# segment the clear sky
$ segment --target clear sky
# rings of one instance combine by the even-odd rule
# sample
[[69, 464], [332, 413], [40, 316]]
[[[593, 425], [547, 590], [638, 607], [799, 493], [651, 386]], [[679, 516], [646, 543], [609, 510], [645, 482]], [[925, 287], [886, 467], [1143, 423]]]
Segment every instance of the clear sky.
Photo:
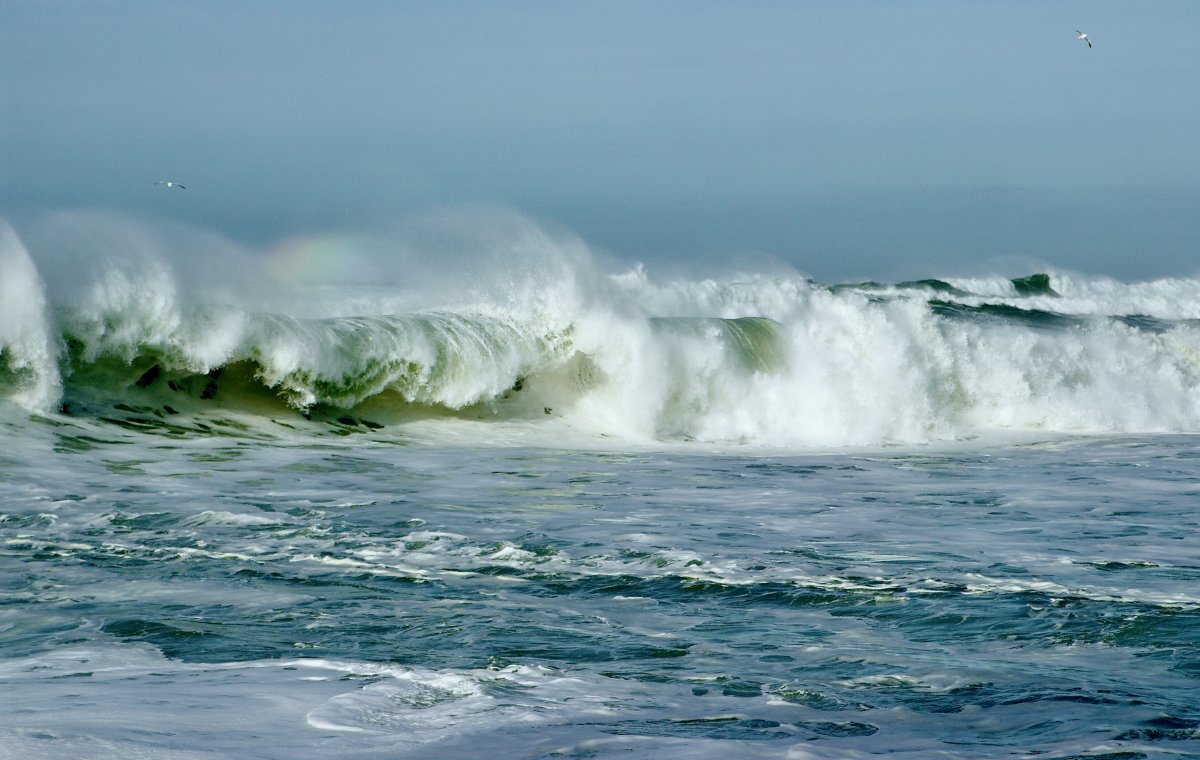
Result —
[[[775, 259], [824, 281], [907, 278], [997, 271], [1017, 277], [1035, 263], [1129, 280], [1200, 274], [1200, 1], [1147, 2], [984, 0], [809, 0], [738, 2], [691, 0], [445, 0], [421, 2], [334, 0], [0, 0], [0, 215], [18, 226], [48, 210], [86, 208], [186, 222], [253, 246], [301, 234], [369, 228], [430, 209], [496, 205], [572, 231], [597, 250], [622, 259], [709, 267]], [[185, 193], [152, 185], [167, 177], [188, 185]], [[1090, 33], [1094, 48], [1075, 38], [1076, 28]]]

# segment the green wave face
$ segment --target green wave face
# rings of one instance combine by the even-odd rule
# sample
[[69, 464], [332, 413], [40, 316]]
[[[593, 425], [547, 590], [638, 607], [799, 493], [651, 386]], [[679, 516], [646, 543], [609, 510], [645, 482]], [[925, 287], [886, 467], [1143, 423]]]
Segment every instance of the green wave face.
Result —
[[773, 320], [759, 317], [744, 317], [735, 319], [723, 320], [723, 327], [740, 358], [749, 369], [757, 372], [770, 373], [783, 371], [787, 366], [787, 360], [782, 326]]
[[542, 329], [501, 318], [445, 313], [403, 316], [305, 320], [277, 315], [262, 315], [250, 320], [232, 349], [217, 362], [198, 361], [182, 334], [97, 347], [75, 333], [65, 338], [66, 405], [145, 402], [178, 410], [227, 405], [277, 414], [287, 407], [306, 414], [315, 408], [352, 409], [370, 400], [389, 399], [392, 406], [436, 408], [452, 412], [495, 401], [528, 378], [567, 365], [574, 354], [570, 328]]
[[902, 290], [906, 289], [915, 290], [927, 290], [939, 294], [950, 296], [963, 296], [968, 295], [966, 292], [944, 281], [936, 279], [921, 279], [923, 280], [910, 281], [898, 283], [896, 287]]
[[1023, 296], [1058, 296], [1051, 286], [1050, 275], [1042, 273], [1038, 273], [1025, 277], [1012, 279], [1011, 282], [1018, 295]]
[[16, 356], [14, 351], [6, 347], [0, 346], [0, 392], [7, 394], [29, 389], [37, 382], [37, 370], [28, 363]]
[[953, 319], [981, 319], [1042, 329], [1057, 329], [1088, 324], [1091, 320], [1085, 317], [1061, 314], [1055, 312], [1037, 309], [1028, 309], [1002, 303], [972, 305], [942, 300], [931, 300], [928, 305], [934, 314]]
[[690, 346], [700, 350], [708, 349], [718, 351], [732, 371], [773, 373], [785, 370], [788, 365], [784, 326], [774, 320], [763, 317], [744, 317], [728, 319], [714, 318], [677, 318], [655, 318], [650, 320], [661, 339], [664, 350], [677, 351], [683, 346]]

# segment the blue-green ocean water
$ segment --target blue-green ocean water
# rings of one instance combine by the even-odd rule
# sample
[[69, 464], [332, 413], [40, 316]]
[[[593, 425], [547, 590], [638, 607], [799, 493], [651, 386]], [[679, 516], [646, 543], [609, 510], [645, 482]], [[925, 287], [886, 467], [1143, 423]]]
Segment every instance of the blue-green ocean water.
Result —
[[424, 239], [349, 239], [312, 277], [288, 251], [248, 251], [210, 235], [81, 212], [53, 215], [29, 240], [0, 222], [0, 759], [419, 758], [1179, 758], [1200, 752], [1200, 279], [1125, 283], [1061, 272], [826, 286], [794, 273], [734, 273], [722, 279], [661, 278], [639, 266], [610, 272], [581, 245], [524, 223], [429, 249]]
[[360, 426], [260, 429], [228, 416], [189, 433], [71, 417], [8, 415], [0, 487], [0, 757], [320, 758], [337, 757], [1040, 757], [1171, 758], [1200, 754], [1200, 546], [1195, 523], [1200, 492], [1200, 448], [1192, 435], [1103, 436], [811, 453], [667, 446], [589, 450], [471, 443], [479, 429], [465, 421], [457, 443]]

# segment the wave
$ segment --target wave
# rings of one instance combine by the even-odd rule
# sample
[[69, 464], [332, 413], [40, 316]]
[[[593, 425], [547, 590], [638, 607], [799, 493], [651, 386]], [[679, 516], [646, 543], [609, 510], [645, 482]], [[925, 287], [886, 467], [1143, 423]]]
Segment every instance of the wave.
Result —
[[[13, 230], [0, 226], [0, 397], [40, 414], [89, 415], [138, 427], [230, 410], [275, 419], [339, 420], [370, 429], [439, 416], [528, 425], [554, 421], [562, 428], [633, 440], [834, 446], [924, 442], [1003, 429], [1069, 433], [1200, 431], [1200, 281], [1181, 279], [1130, 284], [1051, 271], [1015, 278], [934, 278], [896, 283], [821, 284], [799, 275], [657, 280], [643, 267], [604, 273], [578, 241], [526, 227], [483, 252], [472, 250], [455, 271], [413, 271], [411, 257], [388, 279], [267, 283], [241, 290], [182, 272], [167, 239], [160, 246], [113, 246], [66, 269], [52, 244], [29, 252]], [[244, 281], [258, 255], [250, 252], [237, 272]]]
[[52, 338], [43, 288], [35, 266], [22, 246], [15, 231], [5, 223], [0, 222], [0, 393], [29, 408], [45, 407], [54, 403], [62, 391], [57, 364], [58, 355], [56, 344]]

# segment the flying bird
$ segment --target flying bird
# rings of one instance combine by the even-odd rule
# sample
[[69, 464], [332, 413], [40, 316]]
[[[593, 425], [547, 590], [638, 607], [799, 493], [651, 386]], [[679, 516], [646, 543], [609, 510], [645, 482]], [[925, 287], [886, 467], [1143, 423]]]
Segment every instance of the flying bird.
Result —
[[1092, 45], [1087, 33], [1077, 30], [1076, 29], [1077, 38], [1082, 41], [1086, 42], [1090, 49]]
[[154, 183], [157, 185], [162, 185], [168, 188], [177, 188], [182, 190], [186, 190], [186, 187], [181, 184], [172, 180], [163, 180]]

